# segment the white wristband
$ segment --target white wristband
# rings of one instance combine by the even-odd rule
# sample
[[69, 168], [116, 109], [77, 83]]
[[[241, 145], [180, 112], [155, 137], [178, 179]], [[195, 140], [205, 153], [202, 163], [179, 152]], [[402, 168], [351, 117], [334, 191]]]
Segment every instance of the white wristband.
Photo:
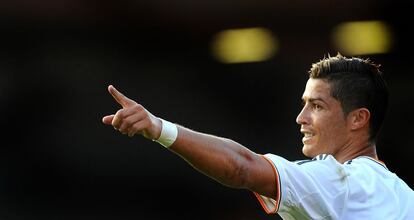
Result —
[[159, 143], [165, 147], [168, 148], [174, 143], [178, 135], [178, 130], [176, 125], [168, 121], [161, 119], [162, 123], [162, 128], [160, 137], [156, 140], [155, 141]]

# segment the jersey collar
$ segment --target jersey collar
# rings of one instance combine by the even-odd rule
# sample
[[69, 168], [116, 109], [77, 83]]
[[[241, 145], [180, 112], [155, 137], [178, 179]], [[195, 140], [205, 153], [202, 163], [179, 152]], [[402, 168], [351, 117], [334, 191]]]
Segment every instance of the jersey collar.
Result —
[[351, 164], [353, 160], [357, 159], [364, 158], [376, 163], [377, 164], [383, 167], [388, 170], [388, 169], [383, 161], [379, 160], [376, 159], [368, 156], [359, 156], [355, 158], [347, 161], [343, 164]]

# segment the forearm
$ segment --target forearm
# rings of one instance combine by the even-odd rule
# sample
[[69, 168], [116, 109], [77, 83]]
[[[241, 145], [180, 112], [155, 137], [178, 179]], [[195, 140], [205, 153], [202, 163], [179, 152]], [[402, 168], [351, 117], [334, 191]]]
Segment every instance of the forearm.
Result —
[[249, 171], [248, 167], [249, 163], [257, 159], [258, 155], [241, 145], [229, 139], [219, 137], [211, 135], [200, 133], [178, 125], [178, 135], [176, 140], [172, 146], [169, 149], [180, 156], [196, 169], [208, 176], [227, 186], [238, 188], [248, 188]]

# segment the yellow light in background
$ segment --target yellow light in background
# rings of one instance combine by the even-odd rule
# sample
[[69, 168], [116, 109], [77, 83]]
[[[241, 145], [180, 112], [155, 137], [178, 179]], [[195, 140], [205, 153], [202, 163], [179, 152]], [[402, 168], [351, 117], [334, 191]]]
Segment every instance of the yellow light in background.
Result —
[[212, 44], [212, 52], [215, 58], [224, 63], [232, 63], [255, 62], [264, 61], [270, 59], [274, 55], [277, 50], [278, 45], [275, 37], [270, 30], [263, 28], [246, 28], [244, 29], [238, 29], [226, 30], [218, 33], [214, 38]]
[[362, 21], [358, 22], [346, 22], [339, 25], [333, 30], [332, 36], [332, 40], [337, 49], [342, 53], [346, 55], [358, 55], [375, 54], [386, 53], [390, 51], [392, 46], [392, 33], [390, 29], [386, 23], [379, 21]]

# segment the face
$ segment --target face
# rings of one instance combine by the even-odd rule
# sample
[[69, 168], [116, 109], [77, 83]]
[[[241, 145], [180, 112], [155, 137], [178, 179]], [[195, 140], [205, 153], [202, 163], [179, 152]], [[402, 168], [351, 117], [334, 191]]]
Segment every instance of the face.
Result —
[[331, 96], [330, 87], [329, 83], [321, 79], [314, 79], [310, 78], [307, 82], [305, 90], [302, 98], [304, 105], [302, 110], [297, 117], [296, 122], [301, 125], [301, 132], [304, 135], [302, 140], [303, 144], [302, 152], [308, 157], [314, 157], [320, 154], [330, 154], [334, 155], [346, 143], [348, 132], [346, 119], [343, 114], [340, 102]]

